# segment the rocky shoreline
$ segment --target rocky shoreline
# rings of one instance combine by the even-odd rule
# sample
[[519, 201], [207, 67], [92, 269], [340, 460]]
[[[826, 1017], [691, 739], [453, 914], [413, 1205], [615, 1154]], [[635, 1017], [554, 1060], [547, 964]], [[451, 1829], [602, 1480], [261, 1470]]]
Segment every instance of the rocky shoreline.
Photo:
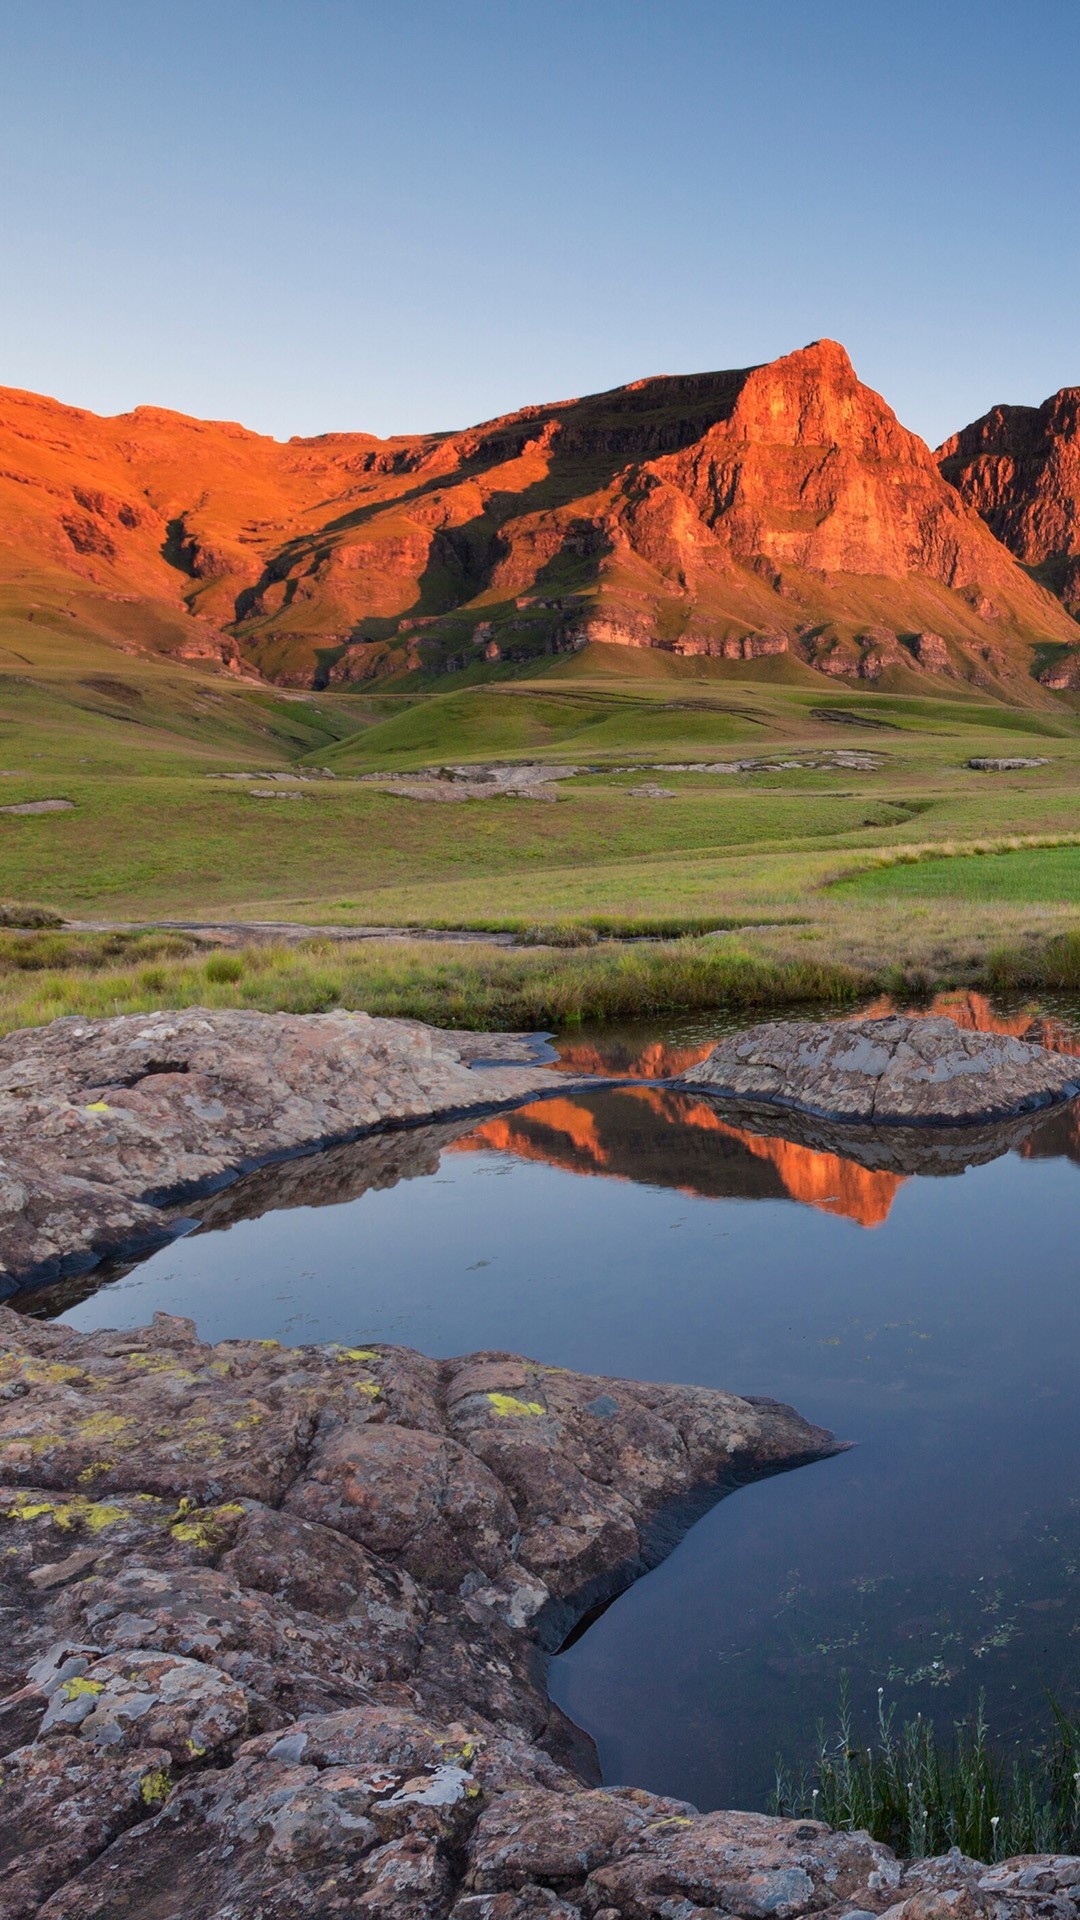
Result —
[[[92, 1021], [71, 1017], [0, 1039], [0, 1298], [77, 1276], [107, 1259], [133, 1259], [193, 1224], [181, 1209], [198, 1203], [201, 1220], [217, 1195], [246, 1175], [397, 1128], [479, 1118], [498, 1109], [613, 1081], [556, 1072], [537, 1056], [548, 1053], [536, 1035], [449, 1033], [412, 1021], [345, 1012], [303, 1015], [193, 1009]], [[948, 1019], [894, 1017], [829, 1023], [773, 1022], [731, 1036], [670, 1084], [728, 1102], [751, 1101], [865, 1132], [854, 1157], [895, 1160], [897, 1148], [883, 1146], [889, 1132], [953, 1134], [950, 1163], [965, 1165], [975, 1150], [963, 1130], [1023, 1117], [1080, 1092], [1080, 1061], [1013, 1038], [960, 1029]]]
[[372, 1018], [360, 1012], [295, 1015], [197, 1009], [92, 1021], [71, 1017], [0, 1039], [0, 1297], [90, 1269], [104, 1259], [134, 1257], [172, 1238], [183, 1225], [178, 1206], [218, 1192], [247, 1172], [385, 1129], [486, 1112], [582, 1084], [537, 1063], [536, 1036], [449, 1034], [415, 1021]]
[[[546, 1660], [578, 1623], [662, 1559], [705, 1509], [747, 1481], [828, 1458], [841, 1443], [785, 1405], [711, 1390], [593, 1378], [496, 1352], [439, 1362], [395, 1346], [286, 1348], [265, 1339], [202, 1343], [192, 1322], [164, 1314], [136, 1331], [83, 1334], [0, 1310], [0, 1917], [9, 1920], [587, 1920], [791, 1920], [813, 1913], [839, 1920], [1078, 1920], [1080, 1860], [1047, 1856], [986, 1865], [960, 1857], [902, 1862], [865, 1834], [744, 1812], [708, 1812], [640, 1789], [601, 1786], [593, 1743], [548, 1698]], [[587, 1084], [538, 1064], [528, 1036], [452, 1035], [361, 1015], [273, 1016], [196, 1012], [65, 1023], [0, 1042], [3, 1246], [9, 1276], [89, 1265], [111, 1247], [176, 1231], [169, 1204], [201, 1194], [206, 1225], [276, 1203], [298, 1179], [307, 1203], [405, 1176], [479, 1112]], [[735, 1071], [766, 1112], [786, 1060], [801, 1130], [820, 1131], [812, 1098], [845, 1115], [839, 1133], [864, 1165], [934, 1140], [933, 1159], [960, 1166], [1002, 1142], [965, 1124], [974, 1085], [993, 1110], [1021, 1115], [1066, 1094], [1076, 1061], [959, 1031], [948, 1022], [789, 1023], [732, 1037], [680, 1082], [730, 1102]], [[864, 1100], [871, 1082], [895, 1109], [884, 1129]], [[367, 1141], [299, 1160], [325, 1141]]]
[[496, 1353], [438, 1363], [405, 1349], [283, 1348], [265, 1340], [202, 1344], [190, 1322], [159, 1314], [150, 1328], [83, 1335], [0, 1311], [0, 1555], [6, 1628], [0, 1660], [0, 1908], [5, 1920], [358, 1920], [695, 1920], [712, 1913], [758, 1920], [888, 1913], [890, 1920], [1007, 1920], [1078, 1912], [1080, 1861], [1051, 1858], [986, 1867], [961, 1858], [903, 1863], [865, 1834], [836, 1833], [816, 1822], [696, 1808], [637, 1788], [600, 1787], [592, 1745], [547, 1698], [544, 1656], [587, 1611], [662, 1557], [703, 1508], [744, 1482], [829, 1456], [838, 1443], [785, 1406], [705, 1389], [599, 1380]]

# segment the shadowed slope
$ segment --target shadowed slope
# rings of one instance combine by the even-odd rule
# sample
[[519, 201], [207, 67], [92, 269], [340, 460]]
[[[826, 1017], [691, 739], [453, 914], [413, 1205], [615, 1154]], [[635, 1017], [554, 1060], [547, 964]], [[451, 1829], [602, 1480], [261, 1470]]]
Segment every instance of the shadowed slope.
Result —
[[[968, 504], [975, 508], [998, 539], [1058, 595], [1069, 612], [1080, 619], [1080, 386], [1052, 394], [1040, 407], [998, 406], [945, 442], [937, 452], [942, 471]], [[1080, 686], [1080, 660], [1075, 655], [1050, 659], [1041, 676], [1045, 684], [1055, 688]]]

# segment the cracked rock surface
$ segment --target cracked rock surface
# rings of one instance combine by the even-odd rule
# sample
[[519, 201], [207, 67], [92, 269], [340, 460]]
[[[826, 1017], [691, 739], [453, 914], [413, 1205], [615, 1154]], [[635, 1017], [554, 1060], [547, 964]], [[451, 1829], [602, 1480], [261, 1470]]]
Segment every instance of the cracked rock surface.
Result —
[[297, 1015], [194, 1009], [91, 1021], [70, 1017], [0, 1039], [0, 1294], [93, 1267], [102, 1258], [139, 1253], [171, 1237], [176, 1228], [164, 1209], [226, 1186], [252, 1168], [381, 1128], [455, 1115], [474, 1115], [553, 1091], [566, 1092], [567, 1078], [534, 1063], [528, 1036], [449, 1034], [414, 1021], [373, 1018], [358, 1012]]
[[12, 1920], [520, 1920], [694, 1920], [712, 1914], [759, 1920], [888, 1913], [891, 1920], [1000, 1920], [1077, 1914], [1080, 1862], [1050, 1858], [986, 1868], [958, 1857], [903, 1866], [868, 1837], [750, 1813], [709, 1813], [644, 1790], [600, 1787], [591, 1743], [547, 1699], [544, 1655], [590, 1606], [657, 1561], [702, 1508], [739, 1483], [828, 1455], [837, 1443], [788, 1407], [705, 1389], [600, 1380], [490, 1352], [438, 1363], [397, 1347], [285, 1349], [265, 1340], [202, 1344], [190, 1322], [159, 1314], [150, 1328], [83, 1335], [0, 1311], [0, 1692], [0, 1915]]
[[686, 1070], [675, 1082], [720, 1095], [754, 1099], [838, 1121], [888, 1125], [971, 1125], [1003, 1120], [1080, 1094], [1080, 1061], [1010, 1036], [963, 1029], [947, 1018], [890, 1017], [822, 1024], [796, 1021], [766, 1023], [723, 1039], [704, 1061]]

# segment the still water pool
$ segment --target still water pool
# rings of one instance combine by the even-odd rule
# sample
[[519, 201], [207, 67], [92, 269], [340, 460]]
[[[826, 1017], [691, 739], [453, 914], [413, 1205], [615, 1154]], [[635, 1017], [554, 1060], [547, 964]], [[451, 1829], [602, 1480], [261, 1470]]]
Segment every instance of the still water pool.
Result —
[[[121, 1275], [83, 1282], [85, 1296], [25, 1303], [81, 1327], [139, 1325], [158, 1307], [193, 1316], [203, 1336], [408, 1343], [436, 1355], [499, 1347], [578, 1370], [711, 1385], [784, 1399], [855, 1445], [845, 1455], [744, 1489], [712, 1510], [667, 1562], [621, 1598], [551, 1665], [553, 1695], [597, 1740], [606, 1777], [689, 1798], [700, 1805], [766, 1806], [777, 1756], [808, 1758], [819, 1719], [832, 1717], [844, 1672], [857, 1710], [871, 1713], [879, 1685], [905, 1716], [921, 1709], [946, 1727], [985, 1693], [991, 1730], [1006, 1740], [1045, 1725], [1044, 1689], [1080, 1711], [1080, 1109], [1054, 1109], [998, 1157], [947, 1177], [879, 1168], [803, 1143], [780, 1121], [747, 1128], [697, 1097], [643, 1085], [553, 1098], [473, 1127], [451, 1124], [391, 1135], [256, 1175], [200, 1210], [203, 1227]], [[575, 1038], [559, 1046], [565, 1065], [662, 1077], [703, 1054], [730, 1022], [703, 1022]], [[948, 1010], [1080, 1051], [1080, 1011], [1058, 1009], [1053, 1020], [969, 998]]]

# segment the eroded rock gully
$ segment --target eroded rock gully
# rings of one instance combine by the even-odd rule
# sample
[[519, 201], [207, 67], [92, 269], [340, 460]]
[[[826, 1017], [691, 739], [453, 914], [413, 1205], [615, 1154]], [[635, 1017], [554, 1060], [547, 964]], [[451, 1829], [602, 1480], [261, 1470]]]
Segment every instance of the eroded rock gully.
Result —
[[0, 1903], [5, 1920], [224, 1920], [290, 1920], [345, 1915], [404, 1920], [690, 1920], [710, 1912], [762, 1920], [813, 1912], [1007, 1917], [1075, 1911], [1080, 1862], [1052, 1860], [987, 1869], [960, 1859], [903, 1866], [866, 1836], [752, 1814], [712, 1813], [636, 1789], [599, 1788], [591, 1745], [546, 1698], [543, 1654], [592, 1601], [618, 1589], [666, 1551], [692, 1512], [738, 1483], [830, 1454], [834, 1439], [786, 1407], [709, 1390], [594, 1379], [495, 1353], [439, 1363], [404, 1349], [282, 1348], [271, 1342], [200, 1343], [191, 1322], [159, 1314], [149, 1329], [83, 1335], [0, 1312], [0, 1561], [4, 1587]]

